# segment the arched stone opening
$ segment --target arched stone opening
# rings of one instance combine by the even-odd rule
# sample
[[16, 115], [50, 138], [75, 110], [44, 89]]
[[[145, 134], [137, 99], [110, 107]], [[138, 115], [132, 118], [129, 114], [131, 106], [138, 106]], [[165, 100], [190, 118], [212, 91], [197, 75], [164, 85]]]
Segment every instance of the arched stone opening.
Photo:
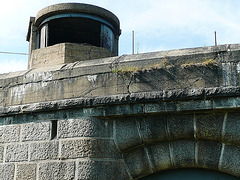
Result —
[[238, 180], [238, 178], [234, 176], [232, 176], [228, 174], [217, 171], [205, 169], [191, 168], [187, 168], [189, 169], [181, 169], [169, 170], [157, 173], [141, 178], [141, 180], [157, 180], [155, 179], [167, 180], [171, 179], [172, 180], [213, 180]]

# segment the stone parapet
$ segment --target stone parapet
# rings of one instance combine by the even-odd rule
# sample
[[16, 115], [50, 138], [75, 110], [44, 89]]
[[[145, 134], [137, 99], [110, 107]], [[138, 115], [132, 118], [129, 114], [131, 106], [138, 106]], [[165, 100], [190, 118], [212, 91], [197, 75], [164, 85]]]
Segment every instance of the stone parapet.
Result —
[[0, 106], [8, 106], [33, 103], [38, 102], [42, 102], [81, 97], [91, 97], [106, 96], [122, 94], [128, 94], [144, 92], [162, 91], [182, 89], [191, 89], [221, 87], [238, 86], [240, 85], [239, 77], [240, 75], [239, 52], [239, 45], [222, 45], [224, 46], [189, 49], [167, 51], [134, 55], [125, 55], [118, 57], [114, 57], [97, 60], [92, 60], [84, 62], [80, 62], [40, 68], [30, 70], [17, 73], [4, 74], [0, 75]]

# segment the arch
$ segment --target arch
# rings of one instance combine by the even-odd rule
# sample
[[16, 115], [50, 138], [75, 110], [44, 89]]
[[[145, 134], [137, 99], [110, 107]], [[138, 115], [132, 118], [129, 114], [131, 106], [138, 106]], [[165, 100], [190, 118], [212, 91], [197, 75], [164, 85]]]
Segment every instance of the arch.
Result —
[[157, 144], [140, 147], [124, 153], [124, 160], [126, 164], [128, 171], [132, 178], [137, 179], [159, 172], [166, 170], [172, 169], [185, 168], [201, 168], [205, 169], [214, 170], [226, 173], [233, 176], [240, 177], [240, 169], [239, 165], [240, 153], [240, 147], [232, 145], [228, 145], [216, 141], [180, 139], [176, 141], [162, 142], [157, 143]]
[[183, 169], [169, 170], [158, 173], [152, 174], [141, 179], [144, 180], [157, 180], [155, 179], [167, 180], [171, 179], [172, 180], [195, 180], [203, 180], [201, 179], [208, 180], [216, 180], [214, 179], [223, 180], [238, 180], [238, 178], [221, 172], [211, 170], [194, 168], [191, 168], [187, 169]]
[[136, 179], [144, 177], [154, 173], [170, 169], [187, 168], [200, 168], [214, 170], [232, 175], [240, 178], [240, 160], [239, 133], [240, 125], [238, 117], [239, 117], [239, 112], [208, 111], [209, 112], [165, 114], [150, 115], [143, 117], [127, 117], [115, 119], [114, 124], [115, 129], [114, 138], [116, 146], [123, 155], [126, 166], [131, 177]]

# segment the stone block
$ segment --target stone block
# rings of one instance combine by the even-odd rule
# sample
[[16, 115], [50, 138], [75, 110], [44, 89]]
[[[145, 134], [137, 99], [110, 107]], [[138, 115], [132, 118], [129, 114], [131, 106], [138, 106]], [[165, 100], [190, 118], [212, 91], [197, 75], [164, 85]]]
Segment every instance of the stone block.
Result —
[[216, 142], [212, 141], [207, 141], [207, 140], [205, 141], [197, 141], [197, 149], [196, 162], [199, 167], [204, 168], [216, 169], [217, 171], [219, 162], [221, 151], [221, 147], [222, 147], [221, 143]]
[[84, 160], [80, 160], [78, 164], [78, 180], [85, 179], [92, 179], [96, 180], [101, 179], [110, 179], [119, 180], [126, 179], [130, 179], [125, 169], [125, 167], [123, 161], [100, 161]]
[[16, 179], [19, 180], [36, 180], [36, 171], [37, 165], [35, 164], [18, 164], [17, 167]]
[[145, 112], [147, 113], [162, 112], [167, 112], [176, 111], [177, 109], [175, 102], [163, 102], [159, 103], [147, 104], [145, 106]]
[[195, 142], [190, 140], [177, 140], [179, 141], [174, 141], [169, 144], [171, 144], [172, 152], [172, 159], [173, 165], [179, 168], [180, 167], [184, 168], [185, 167], [194, 167], [195, 161]]
[[140, 137], [137, 125], [137, 120], [136, 122], [135, 118], [129, 118], [125, 117], [127, 118], [120, 118], [115, 120], [115, 127], [114, 131], [115, 131], [114, 139], [117, 146], [119, 150], [123, 151], [135, 146], [142, 145], [143, 143], [142, 139]]
[[232, 108], [237, 106], [235, 105], [236, 103], [234, 98], [222, 98], [220, 99], [214, 99], [213, 103], [213, 107], [217, 109], [220, 108], [220, 109], [223, 108]]
[[139, 123], [139, 131], [144, 142], [144, 143], [148, 143], [148, 144], [166, 139], [167, 139], [167, 123], [166, 118], [165, 118], [162, 116], [146, 116], [148, 117], [141, 118], [137, 118]]
[[67, 162], [61, 161], [63, 162], [54, 162], [40, 163], [39, 166], [39, 174], [38, 176], [39, 180], [52, 180], [69, 179], [67, 180], [74, 179], [75, 177], [75, 162]]
[[5, 162], [16, 162], [27, 161], [28, 159], [28, 144], [12, 144], [14, 145], [9, 145], [6, 147], [6, 151]]
[[42, 122], [38, 123], [33, 123], [23, 124], [22, 127], [22, 141], [35, 141], [46, 140], [50, 140], [51, 136], [51, 122]]
[[194, 110], [210, 109], [212, 109], [212, 102], [209, 100], [193, 100], [191, 101], [186, 101], [178, 102], [177, 105], [177, 110], [179, 111]]
[[147, 148], [150, 160], [153, 166], [155, 172], [167, 169], [171, 167], [172, 167], [170, 154], [169, 147], [169, 143], [167, 142], [162, 142], [160, 143], [155, 145], [149, 146]]
[[20, 138], [20, 125], [7, 125], [3, 126], [0, 126], [0, 143], [6, 143], [15, 142], [19, 142]]
[[83, 137], [108, 137], [112, 136], [112, 122], [104, 119], [96, 118], [83, 118], [79, 119], [75, 119], [65, 120], [58, 121], [58, 138], [64, 138]]
[[238, 143], [236, 144], [240, 145], [240, 130], [239, 132], [240, 126], [240, 113], [230, 112], [226, 115], [225, 130], [224, 128], [223, 141], [225, 142]]
[[121, 157], [119, 152], [118, 152], [114, 143], [112, 140], [100, 139], [83, 139], [79, 140], [71, 140], [61, 141], [61, 159], [83, 158], [119, 158]]
[[3, 162], [4, 150], [4, 146], [0, 146], [0, 163]]
[[189, 114], [182, 114], [184, 115], [179, 115], [171, 116], [167, 117], [167, 123], [169, 131], [169, 135], [170, 139], [175, 140], [173, 139], [178, 139], [185, 138], [185, 139], [189, 138], [193, 138], [194, 136], [194, 128], [193, 115]]
[[238, 177], [240, 177], [240, 148], [236, 146], [229, 145], [225, 145], [222, 157], [221, 162], [219, 165], [220, 170], [223, 170], [221, 171], [226, 172], [234, 175]]
[[0, 179], [3, 180], [14, 180], [15, 165], [13, 164], [0, 164]]
[[124, 158], [126, 164], [129, 170], [130, 175], [134, 178], [135, 178], [147, 175], [153, 173], [153, 171], [151, 168], [150, 163], [149, 165], [147, 154], [144, 148], [141, 148], [125, 153]]
[[224, 113], [211, 113], [207, 114], [196, 114], [195, 119], [196, 117], [196, 137], [199, 139], [219, 140], [221, 140], [222, 136], [222, 128], [224, 117]]
[[122, 115], [135, 114], [135, 113], [137, 114], [142, 113], [144, 112], [143, 108], [143, 104], [138, 104], [134, 105], [121, 105], [113, 106], [109, 106], [105, 109], [105, 113], [106, 117], [108, 115]]
[[29, 145], [30, 156], [30, 160], [32, 161], [39, 160], [53, 159], [57, 159], [58, 157], [58, 142], [56, 141], [51, 141], [49, 142], [45, 142], [33, 143]]
[[83, 108], [83, 115], [86, 116], [104, 116], [104, 112], [105, 114], [104, 109], [103, 107], [95, 107], [93, 108]]

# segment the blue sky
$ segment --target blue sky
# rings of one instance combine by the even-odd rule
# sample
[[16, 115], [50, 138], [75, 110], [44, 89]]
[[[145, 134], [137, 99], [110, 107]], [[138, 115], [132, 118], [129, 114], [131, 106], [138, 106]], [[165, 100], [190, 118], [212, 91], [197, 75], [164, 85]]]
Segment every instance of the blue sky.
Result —
[[[80, 0], [73, 1], [74, 2], [94, 4], [112, 11], [119, 18], [121, 25], [122, 33], [120, 37], [119, 51], [119, 55], [126, 54], [131, 54], [131, 34], [133, 29], [135, 32], [135, 53], [138, 49], [139, 53], [158, 51], [173, 49], [178, 49], [195, 47], [210, 46], [214, 45], [214, 31], [217, 30], [217, 38], [218, 44], [227, 44], [240, 43], [240, 0]], [[1, 2], [0, 11], [0, 52], [13, 52], [28, 53], [28, 42], [25, 42], [28, 26], [30, 16], [35, 16], [40, 9], [53, 4], [59, 3], [70, 2], [65, 0], [10, 0]], [[0, 73], [5, 73], [13, 71], [17, 71], [27, 69], [27, 61], [28, 57], [23, 55], [9, 55], [0, 53]]]

